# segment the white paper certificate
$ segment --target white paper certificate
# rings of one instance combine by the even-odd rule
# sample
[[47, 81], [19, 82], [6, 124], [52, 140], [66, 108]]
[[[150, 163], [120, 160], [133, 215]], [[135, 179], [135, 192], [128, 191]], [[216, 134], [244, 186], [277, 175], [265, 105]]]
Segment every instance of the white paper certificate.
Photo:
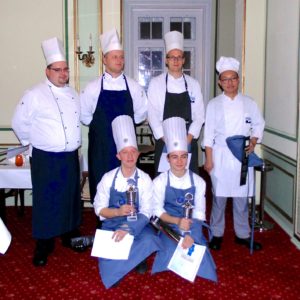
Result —
[[0, 253], [3, 254], [6, 252], [11, 242], [11, 240], [12, 238], [10, 233], [4, 224], [1, 218], [0, 219]]
[[124, 238], [121, 241], [117, 242], [112, 238], [114, 231], [110, 231], [97, 229], [96, 232], [92, 250], [91, 255], [92, 256], [110, 259], [123, 260], [128, 259], [130, 251], [134, 238], [131, 234], [126, 234]]
[[193, 244], [192, 248], [187, 249], [183, 249], [181, 246], [183, 238], [181, 238], [168, 265], [168, 269], [174, 272], [178, 275], [189, 281], [194, 282], [196, 276], [201, 262], [203, 258], [204, 254], [206, 250], [206, 246], [199, 245]]

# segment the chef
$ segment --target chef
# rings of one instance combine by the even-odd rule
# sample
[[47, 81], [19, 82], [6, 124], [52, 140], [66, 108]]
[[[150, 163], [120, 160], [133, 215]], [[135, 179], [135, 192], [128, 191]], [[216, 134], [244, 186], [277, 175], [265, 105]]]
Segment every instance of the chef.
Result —
[[[206, 215], [206, 204], [205, 195], [206, 185], [203, 179], [198, 175], [187, 169], [188, 146], [187, 145], [185, 120], [179, 117], [167, 118], [163, 123], [163, 129], [170, 167], [170, 170], [160, 174], [153, 182], [154, 186], [153, 196], [155, 201], [154, 206], [154, 214], [163, 221], [170, 225], [173, 230], [184, 237], [182, 244], [183, 249], [191, 248], [194, 243], [206, 246], [207, 243], [202, 231], [202, 227], [208, 227], [205, 223]], [[167, 266], [177, 246], [177, 243], [161, 232], [160, 237], [163, 245], [163, 249], [157, 252], [151, 273], [155, 273], [168, 270]], [[216, 270], [214, 262], [208, 248], [206, 248], [204, 256], [197, 273], [198, 276], [214, 281], [217, 280]], [[191, 218], [186, 218], [183, 207], [188, 200], [193, 207]]]
[[[103, 176], [97, 187], [97, 193], [93, 205], [97, 216], [103, 221], [101, 229], [114, 231], [113, 238], [116, 242], [121, 241], [125, 235], [129, 234], [134, 236], [134, 240], [127, 260], [114, 260], [99, 258], [99, 268], [102, 281], [106, 288], [114, 286], [128, 273], [135, 268], [138, 273], [145, 273], [147, 268], [145, 259], [152, 253], [158, 250], [160, 244], [159, 239], [149, 224], [149, 220], [152, 215], [152, 208], [153, 204], [152, 195], [153, 186], [149, 175], [136, 167], [136, 163], [139, 155], [132, 118], [126, 115], [122, 115], [115, 118], [112, 123], [112, 129], [117, 151], [117, 158], [121, 161], [121, 166], [110, 171]], [[135, 190], [137, 196], [134, 207], [127, 203], [126, 193], [130, 188]], [[133, 213], [137, 213], [137, 221], [131, 221], [126, 218]]]
[[191, 161], [189, 167], [194, 173], [198, 174], [198, 147], [197, 143], [204, 120], [204, 108], [203, 99], [199, 82], [190, 76], [183, 73], [183, 67], [185, 62], [185, 58], [183, 44], [183, 36], [181, 32], [176, 31], [172, 31], [165, 34], [166, 64], [168, 71], [152, 79], [150, 82], [147, 94], [149, 102], [148, 105], [148, 120], [155, 138], [155, 170], [158, 173], [164, 170], [159, 170], [159, 164], [162, 152], [167, 150], [164, 149], [165, 144], [162, 123], [165, 119], [176, 116], [184, 119], [187, 127], [187, 136], [188, 148], [192, 155]]
[[[233, 198], [233, 213], [235, 237], [235, 242], [250, 248], [250, 231], [248, 219], [248, 198], [252, 196], [254, 191], [253, 172], [253, 168], [249, 168], [247, 177], [246, 184], [240, 185], [241, 171], [241, 162], [235, 157], [227, 146], [226, 139], [238, 135], [249, 137], [249, 144], [246, 148], [247, 155], [253, 152], [256, 144], [261, 142], [265, 123], [257, 105], [250, 97], [243, 95], [238, 91], [239, 87], [239, 63], [235, 58], [227, 57], [221, 57], [215, 65], [219, 75], [219, 84], [223, 91], [223, 93], [210, 101], [207, 106], [204, 136], [204, 142], [206, 158], [204, 167], [211, 177], [214, 195], [210, 222], [210, 226], [214, 237], [210, 243], [210, 247], [215, 250], [219, 250], [221, 247], [225, 226], [225, 209], [228, 196]], [[253, 247], [254, 250], [259, 250], [263, 247], [258, 242], [254, 242]]]
[[34, 266], [43, 266], [47, 264], [47, 257], [54, 249], [55, 236], [62, 235], [63, 245], [69, 247], [71, 238], [79, 235], [78, 228], [81, 222], [80, 175], [78, 152], [81, 143], [80, 110], [79, 98], [75, 90], [68, 86], [69, 71], [62, 43], [57, 37], [42, 41], [42, 47], [47, 66], [45, 72], [47, 77], [45, 81], [27, 90], [24, 94], [16, 108], [12, 121], [12, 128], [22, 145], [30, 145], [32, 149], [31, 168], [33, 199], [32, 221], [33, 237], [37, 240], [33, 260]]
[[144, 91], [138, 83], [123, 73], [124, 65], [124, 52], [120, 43], [118, 34], [115, 28], [99, 36], [103, 55], [103, 62], [105, 66], [105, 74], [88, 83], [82, 92], [80, 97], [81, 107], [81, 120], [84, 124], [89, 126], [88, 143], [88, 163], [90, 194], [92, 202], [96, 193], [96, 187], [103, 175], [103, 174], [120, 165], [119, 161], [114, 154], [117, 150], [112, 136], [111, 123], [114, 118], [120, 115], [129, 115], [137, 125], [146, 119], [147, 99]]

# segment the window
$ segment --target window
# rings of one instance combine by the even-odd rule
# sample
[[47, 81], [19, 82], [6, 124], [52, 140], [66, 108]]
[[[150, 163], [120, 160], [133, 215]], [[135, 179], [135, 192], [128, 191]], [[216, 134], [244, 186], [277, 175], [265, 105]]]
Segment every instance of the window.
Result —
[[125, 72], [136, 80], [147, 90], [151, 78], [160, 74], [166, 71], [165, 60], [165, 55], [164, 34], [172, 30], [176, 30], [182, 32], [184, 36], [184, 50], [185, 56], [184, 73], [196, 78], [200, 83], [205, 102], [209, 100], [210, 88], [211, 56], [211, 0], [187, 0], [183, 1], [179, 0], [166, 0], [162, 1], [158, 0], [124, 0], [124, 22], [123, 26], [124, 30], [125, 68]]

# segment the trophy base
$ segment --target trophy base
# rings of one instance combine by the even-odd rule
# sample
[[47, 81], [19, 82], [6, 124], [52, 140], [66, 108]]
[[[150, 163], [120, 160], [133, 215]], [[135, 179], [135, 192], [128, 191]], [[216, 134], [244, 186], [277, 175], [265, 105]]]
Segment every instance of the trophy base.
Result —
[[137, 215], [133, 215], [135, 216], [127, 216], [127, 221], [132, 222], [133, 221], [137, 221]]

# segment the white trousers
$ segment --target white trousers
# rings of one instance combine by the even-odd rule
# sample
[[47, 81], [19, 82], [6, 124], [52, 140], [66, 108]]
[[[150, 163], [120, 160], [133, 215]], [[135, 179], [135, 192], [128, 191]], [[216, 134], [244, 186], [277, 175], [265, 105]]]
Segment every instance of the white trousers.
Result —
[[[234, 230], [237, 237], [242, 238], [248, 238], [250, 235], [249, 217], [248, 206], [248, 197], [234, 197], [233, 200], [233, 210]], [[227, 197], [215, 197], [214, 195], [213, 200], [212, 210], [210, 220], [210, 225], [212, 232], [213, 236], [220, 237], [224, 236], [225, 224], [225, 210], [227, 202]]]

